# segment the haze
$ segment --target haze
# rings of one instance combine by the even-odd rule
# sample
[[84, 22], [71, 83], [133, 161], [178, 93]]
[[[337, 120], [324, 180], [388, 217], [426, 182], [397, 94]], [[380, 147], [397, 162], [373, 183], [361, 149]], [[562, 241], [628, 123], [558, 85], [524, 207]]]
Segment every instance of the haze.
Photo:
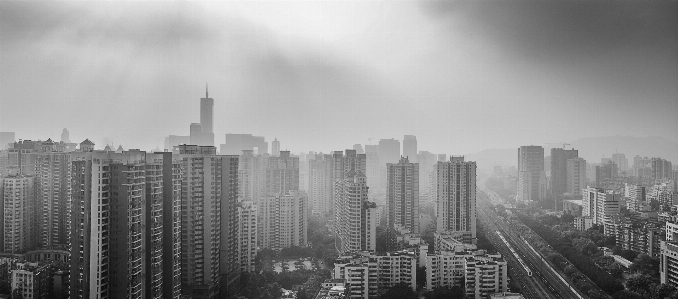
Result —
[[166, 135], [188, 135], [190, 122], [199, 122], [199, 97], [204, 97], [206, 81], [215, 103], [215, 144], [224, 143], [224, 133], [251, 133], [281, 140], [283, 149], [325, 151], [345, 149], [356, 143], [369, 143], [368, 138], [402, 138], [403, 134], [417, 135], [420, 149], [438, 153], [467, 153], [489, 148], [514, 148], [521, 145], [574, 140], [581, 137], [618, 135], [639, 136], [655, 135], [678, 142], [678, 4], [674, 2], [567, 1], [303, 2], [4, 2], [0, 2], [0, 131], [15, 131], [18, 139], [58, 139], [62, 128], [68, 128], [75, 143], [90, 137], [99, 147], [111, 142], [127, 148], [149, 149], [162, 146]]

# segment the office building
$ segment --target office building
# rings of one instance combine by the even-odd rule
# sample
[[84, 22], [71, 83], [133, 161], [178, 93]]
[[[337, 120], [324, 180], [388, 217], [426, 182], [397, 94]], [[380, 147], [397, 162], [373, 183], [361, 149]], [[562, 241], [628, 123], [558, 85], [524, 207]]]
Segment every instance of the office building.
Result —
[[262, 199], [262, 203], [259, 207], [261, 233], [260, 236], [262, 248], [268, 248], [278, 252], [284, 248], [295, 246], [306, 246], [307, 242], [308, 214], [307, 197], [305, 193], [297, 190], [289, 190], [284, 193], [270, 193]]
[[387, 187], [388, 213], [388, 224], [390, 228], [397, 227], [397, 230], [404, 229], [412, 233], [419, 233], [419, 164], [415, 163], [410, 163], [408, 157], [401, 157], [399, 163], [387, 163], [387, 179], [388, 183]]
[[568, 159], [566, 165], [566, 186], [565, 193], [567, 193], [572, 197], [576, 199], [580, 199], [582, 194], [581, 190], [585, 188], [587, 184], [587, 172], [586, 161], [582, 158], [575, 158], [571, 159]]
[[206, 88], [206, 97], [200, 99], [200, 123], [202, 131], [202, 140], [205, 146], [214, 146], [214, 140], [213, 123], [214, 111], [213, 113], [214, 105], [214, 99], [209, 97], [207, 87]]
[[10, 144], [16, 143], [15, 142], [15, 132], [0, 132], [0, 150], [7, 149], [11, 147]]
[[225, 134], [225, 144], [221, 144], [220, 149], [220, 154], [229, 155], [240, 155], [243, 150], [252, 150], [254, 154], [268, 154], [268, 142], [265, 141], [265, 137], [261, 136], [254, 136], [251, 134]]
[[278, 138], [274, 138], [274, 140], [271, 147], [272, 155], [273, 157], [277, 157], [280, 156], [280, 142], [276, 139]]
[[604, 225], [606, 219], [619, 214], [620, 210], [620, 196], [612, 191], [593, 187], [589, 187], [584, 189], [583, 188], [582, 207], [582, 216], [588, 216], [592, 218], [594, 224], [599, 225]]
[[17, 174], [3, 177], [0, 177], [0, 203], [3, 212], [0, 216], [0, 229], [2, 236], [0, 246], [3, 252], [10, 253], [16, 253], [36, 248], [37, 238], [37, 225], [36, 208], [35, 179], [33, 176]]
[[546, 190], [546, 179], [544, 169], [544, 149], [540, 146], [521, 146], [518, 150], [518, 182], [516, 198], [517, 201], [538, 201], [545, 197]]
[[418, 154], [417, 145], [417, 141], [416, 136], [412, 135], [404, 135], [403, 144], [403, 153], [402, 155], [407, 158], [413, 163], [417, 163], [418, 162], [417, 157], [418, 159], [417, 152]]
[[331, 155], [317, 154], [314, 159], [309, 160], [309, 183], [308, 194], [312, 212], [315, 215], [332, 215], [330, 214], [334, 209], [334, 185], [332, 164], [333, 160]]
[[471, 161], [465, 162], [463, 156], [459, 157], [452, 156], [448, 162], [437, 162], [435, 171], [436, 175], [435, 179], [437, 232], [442, 233], [451, 233], [456, 234], [461, 241], [465, 243], [476, 243], [476, 163]]
[[368, 188], [366, 182], [366, 178], [362, 172], [357, 172], [351, 169], [344, 176], [343, 184], [335, 183], [335, 196], [337, 203], [335, 206], [335, 231], [339, 238], [338, 248], [341, 253], [355, 251], [374, 251], [376, 248], [376, 228], [378, 221], [376, 217], [377, 208], [375, 203], [368, 201]]
[[568, 150], [561, 148], [552, 148], [551, 151], [550, 161], [551, 167], [551, 186], [552, 194], [556, 196], [561, 196], [568, 191], [567, 184], [567, 161], [570, 159], [578, 158], [578, 151], [574, 149]]

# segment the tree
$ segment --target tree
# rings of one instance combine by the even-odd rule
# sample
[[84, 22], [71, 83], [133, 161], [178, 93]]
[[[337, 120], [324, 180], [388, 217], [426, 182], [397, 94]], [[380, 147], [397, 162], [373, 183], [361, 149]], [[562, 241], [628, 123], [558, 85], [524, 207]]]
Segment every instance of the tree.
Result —
[[633, 264], [631, 265], [630, 270], [637, 273], [650, 275], [655, 277], [655, 274], [659, 268], [659, 260], [653, 258], [646, 254], [640, 254], [633, 260]]
[[620, 255], [626, 259], [630, 261], [632, 261], [636, 258], [638, 254], [635, 252], [631, 250], [622, 250], [621, 254]]
[[653, 299], [663, 299], [668, 297], [672, 294], [676, 292], [675, 288], [667, 284], [655, 283], [650, 286], [650, 298]]
[[623, 251], [621, 247], [617, 246], [614, 246], [612, 249], [613, 254], [616, 255], [621, 255], [622, 251]]
[[432, 291], [425, 294], [425, 299], [461, 299], [465, 298], [465, 293], [459, 286], [455, 286], [451, 288], [443, 287], [436, 288]]
[[310, 299], [310, 297], [306, 294], [306, 290], [305, 290], [302, 288], [300, 288], [297, 293], [296, 299]]
[[560, 217], [560, 221], [566, 223], [571, 223], [573, 222], [575, 217], [573, 215], [569, 214], [565, 214]]
[[422, 267], [417, 267], [416, 273], [417, 287], [419, 289], [426, 287], [426, 267], [424, 266]]
[[418, 299], [417, 294], [407, 285], [403, 283], [400, 283], [388, 289], [384, 294], [379, 297], [381, 299]]
[[637, 293], [641, 295], [650, 294], [650, 285], [654, 283], [654, 279], [648, 275], [637, 275], [630, 278], [626, 281], [626, 286], [628, 290]]

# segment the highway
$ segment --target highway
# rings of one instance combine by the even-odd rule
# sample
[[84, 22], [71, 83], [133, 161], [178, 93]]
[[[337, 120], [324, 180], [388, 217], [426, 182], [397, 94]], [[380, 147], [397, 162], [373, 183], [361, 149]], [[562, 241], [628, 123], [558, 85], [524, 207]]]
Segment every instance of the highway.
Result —
[[[532, 277], [520, 275], [525, 275], [525, 271], [515, 271], [522, 267], [514, 257], [516, 265], [512, 267], [515, 275], [522, 288], [521, 292], [527, 298], [584, 298], [562, 278], [557, 274], [555, 269], [551, 268], [545, 260], [537, 253], [516, 233], [510, 228], [507, 222], [500, 217], [494, 212], [492, 200], [495, 205], [500, 203], [498, 198], [491, 198], [484, 192], [478, 189], [477, 213], [478, 221], [482, 223], [487, 230], [501, 232], [513, 248], [532, 271]], [[490, 240], [504, 256], [511, 256], [512, 254], [506, 247], [501, 240], [495, 243], [491, 238]], [[500, 247], [505, 248], [507, 253], [502, 252]]]

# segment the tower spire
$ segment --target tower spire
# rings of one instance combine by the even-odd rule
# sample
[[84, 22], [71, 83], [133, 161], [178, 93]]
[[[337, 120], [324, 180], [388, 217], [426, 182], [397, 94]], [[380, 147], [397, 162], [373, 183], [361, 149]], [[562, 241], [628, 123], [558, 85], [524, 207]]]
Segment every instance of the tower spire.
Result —
[[206, 81], [206, 98], [209, 98], [208, 93], [208, 84]]

